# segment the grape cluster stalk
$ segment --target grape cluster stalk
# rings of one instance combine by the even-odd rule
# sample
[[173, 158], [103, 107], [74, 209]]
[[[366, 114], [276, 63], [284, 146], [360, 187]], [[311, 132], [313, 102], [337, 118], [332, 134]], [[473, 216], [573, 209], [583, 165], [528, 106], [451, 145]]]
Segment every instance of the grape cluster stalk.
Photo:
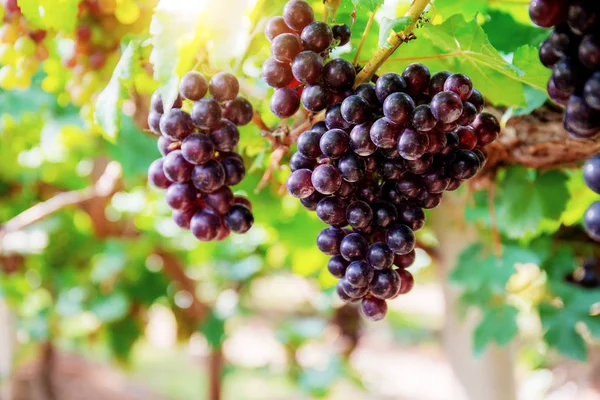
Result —
[[579, 0], [531, 0], [529, 10], [532, 21], [539, 26], [553, 29], [551, 34], [540, 47], [539, 56], [543, 65], [552, 70], [552, 75], [547, 87], [549, 96], [557, 103], [565, 106], [564, 126], [571, 136], [577, 139], [588, 139], [596, 137], [600, 131], [600, 37], [597, 32], [600, 25], [600, 2]]
[[[173, 221], [183, 229], [189, 229], [199, 241], [225, 240], [232, 232], [241, 234], [249, 231], [254, 222], [251, 203], [247, 198], [235, 195], [230, 187], [242, 182], [246, 172], [242, 157], [235, 151], [240, 139], [238, 127], [249, 123], [253, 116], [253, 108], [247, 100], [239, 95], [239, 82], [233, 74], [222, 72], [216, 74], [208, 81], [200, 72], [190, 71], [180, 81], [180, 95], [171, 109], [166, 111], [159, 91], [152, 95], [148, 123], [151, 131], [159, 135], [158, 148], [163, 157], [156, 160], [149, 167], [147, 180], [155, 186], [166, 190], [166, 201], [173, 210]], [[190, 114], [182, 109], [184, 102], [193, 102]], [[212, 97], [205, 97], [208, 92]]]
[[275, 89], [270, 104], [271, 111], [280, 118], [292, 117], [299, 109], [301, 103], [309, 112], [318, 112], [342, 100], [352, 88], [356, 74], [354, 66], [349, 62], [340, 58], [330, 60], [326, 62], [332, 49], [338, 46], [343, 46], [349, 42], [351, 34], [350, 28], [345, 24], [331, 26], [324, 22], [314, 20], [314, 11], [308, 3], [302, 0], [291, 0], [284, 6], [283, 15], [271, 18], [266, 25], [265, 34], [271, 44], [270, 48], [272, 56], [263, 64], [262, 75], [267, 84]]
[[[469, 76], [442, 71], [432, 76], [427, 66], [416, 63], [408, 66], [402, 73], [386, 73], [377, 78], [375, 83], [362, 83], [327, 108], [324, 121], [318, 122], [298, 137], [298, 151], [290, 159], [291, 174], [287, 182], [288, 191], [300, 200], [304, 207], [317, 213], [318, 217], [329, 226], [317, 236], [317, 245], [322, 252], [331, 256], [328, 266], [329, 272], [338, 279], [337, 293], [344, 302], [361, 302], [361, 310], [367, 319], [382, 320], [387, 312], [387, 301], [409, 292], [414, 284], [413, 275], [406, 270], [415, 260], [415, 233], [425, 225], [425, 210], [437, 207], [442, 200], [443, 192], [456, 190], [464, 181], [473, 177], [485, 164], [487, 156], [484, 148], [498, 137], [500, 130], [499, 121], [492, 115], [483, 111], [484, 101], [482, 94], [474, 88]], [[349, 87], [353, 87], [355, 80], [345, 76]]]

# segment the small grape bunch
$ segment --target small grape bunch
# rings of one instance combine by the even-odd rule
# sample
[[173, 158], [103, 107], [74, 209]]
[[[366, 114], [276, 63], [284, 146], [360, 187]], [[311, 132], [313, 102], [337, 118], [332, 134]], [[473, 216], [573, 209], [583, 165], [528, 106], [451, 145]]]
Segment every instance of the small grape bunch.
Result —
[[[596, 201], [589, 207], [584, 216], [584, 227], [589, 236], [595, 241], [600, 242], [600, 201]], [[586, 161], [583, 168], [583, 173], [586, 184], [591, 190], [600, 195], [600, 155], [596, 155], [596, 156]]]
[[[254, 222], [250, 202], [247, 198], [235, 195], [230, 187], [239, 184], [243, 179], [246, 172], [242, 157], [235, 151], [241, 136], [237, 127], [250, 123], [253, 116], [252, 105], [244, 98], [239, 96], [239, 82], [233, 74], [223, 72], [217, 73], [207, 82], [203, 74], [193, 71], [187, 73], [180, 82], [180, 95], [171, 109], [166, 111], [159, 91], [155, 92], [151, 99], [151, 111], [148, 117], [148, 123], [151, 131], [159, 135], [158, 148], [163, 157], [153, 162], [149, 167], [148, 179], [155, 186], [166, 190], [166, 201], [173, 210], [173, 219], [180, 228], [189, 229], [199, 241], [225, 240], [232, 232], [241, 234], [249, 231]], [[190, 114], [182, 109], [184, 101], [194, 102]], [[205, 97], [208, 91], [212, 97]]]
[[[288, 191], [329, 226], [317, 236], [317, 247], [331, 258], [327, 266], [330, 273], [338, 279], [337, 293], [344, 302], [361, 302], [362, 313], [370, 320], [380, 320], [387, 314], [387, 301], [409, 292], [414, 284], [413, 276], [407, 269], [415, 260], [415, 233], [425, 225], [425, 210], [437, 207], [442, 200], [443, 192], [455, 190], [482, 169], [487, 159], [485, 147], [496, 139], [500, 132], [500, 124], [494, 116], [483, 111], [484, 101], [482, 94], [474, 88], [469, 76], [442, 71], [432, 76], [426, 66], [414, 63], [406, 67], [402, 74], [384, 73], [374, 83], [363, 83], [345, 97], [327, 108], [324, 119], [300, 135], [297, 141], [298, 151], [290, 159], [291, 174], [287, 181]], [[352, 78], [348, 87], [355, 85]]]
[[600, 131], [600, 39], [597, 34], [600, 21], [600, 2], [595, 1], [565, 0], [531, 0], [529, 10], [532, 21], [540, 27], [554, 28], [549, 38], [542, 43], [539, 52], [540, 59], [543, 65], [552, 70], [552, 76], [548, 83], [548, 95], [556, 102], [565, 106], [564, 126], [571, 136], [578, 139], [589, 139], [597, 136]]
[[315, 21], [312, 7], [304, 0], [291, 0], [284, 6], [283, 15], [274, 17], [269, 20], [265, 29], [265, 35], [271, 43], [272, 57], [265, 61], [262, 68], [262, 76], [268, 85], [276, 89], [271, 99], [271, 111], [280, 118], [292, 117], [299, 109], [301, 103], [309, 112], [317, 112], [343, 99], [344, 93], [352, 88], [356, 72], [354, 66], [349, 62], [340, 58], [325, 62], [334, 47], [344, 45], [349, 42], [351, 35], [350, 28], [345, 24], [330, 26], [325, 22]]

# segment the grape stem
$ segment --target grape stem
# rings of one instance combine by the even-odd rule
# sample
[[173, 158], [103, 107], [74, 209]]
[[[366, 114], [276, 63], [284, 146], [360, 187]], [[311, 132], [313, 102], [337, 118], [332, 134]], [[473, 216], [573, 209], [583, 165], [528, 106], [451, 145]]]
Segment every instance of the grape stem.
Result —
[[401, 44], [410, 40], [412, 33], [425, 9], [429, 4], [431, 0], [413, 0], [413, 2], [405, 15], [410, 18], [410, 24], [401, 32], [391, 34], [388, 39], [389, 47], [379, 49], [376, 53], [367, 63], [357, 76], [355, 84], [355, 87], [369, 80], [383, 64], [396, 50]]

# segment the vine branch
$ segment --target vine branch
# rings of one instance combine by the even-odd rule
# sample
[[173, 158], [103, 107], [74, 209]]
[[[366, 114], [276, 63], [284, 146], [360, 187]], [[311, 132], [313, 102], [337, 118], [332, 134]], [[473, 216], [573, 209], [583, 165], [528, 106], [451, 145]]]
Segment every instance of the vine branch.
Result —
[[388, 39], [389, 47], [379, 49], [373, 57], [367, 63], [357, 76], [355, 86], [357, 86], [369, 80], [381, 66], [396, 50], [401, 44], [410, 40], [413, 31], [419, 21], [421, 16], [430, 2], [430, 0], [413, 0], [411, 5], [405, 16], [410, 18], [410, 24], [402, 31], [391, 35]]

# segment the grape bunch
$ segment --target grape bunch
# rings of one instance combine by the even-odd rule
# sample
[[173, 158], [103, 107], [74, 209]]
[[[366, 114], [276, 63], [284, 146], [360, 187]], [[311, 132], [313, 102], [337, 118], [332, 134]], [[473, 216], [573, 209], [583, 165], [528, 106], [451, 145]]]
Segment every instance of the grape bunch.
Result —
[[[166, 190], [166, 201], [173, 210], [173, 219], [180, 228], [189, 229], [199, 241], [225, 240], [231, 232], [246, 233], [252, 226], [254, 221], [249, 200], [245, 197], [235, 196], [230, 187], [242, 182], [246, 172], [242, 157], [235, 150], [240, 138], [238, 127], [249, 123], [253, 116], [252, 106], [245, 98], [238, 96], [239, 82], [232, 74], [221, 72], [214, 75], [208, 83], [202, 74], [192, 71], [185, 74], [180, 83], [180, 95], [170, 110], [165, 109], [161, 96], [158, 91], [152, 96], [148, 123], [152, 132], [159, 135], [158, 148], [163, 157], [154, 161], [149, 167], [148, 179], [155, 186]], [[184, 101], [194, 102], [190, 114], [182, 109]], [[212, 97], [205, 97], [208, 91]]]
[[48, 32], [32, 27], [22, 14], [16, 0], [1, 0], [0, 5], [0, 21], [2, 21], [0, 28], [0, 86], [3, 90], [26, 89], [31, 85], [32, 78], [39, 68], [41, 62], [47, 59], [49, 55], [48, 49], [45, 43]]
[[[594, 240], [600, 242], [600, 201], [596, 201], [589, 207], [584, 216], [584, 226], [589, 236]], [[600, 194], [600, 155], [598, 155], [586, 161], [583, 170], [584, 179], [588, 187], [597, 194]]]
[[567, 276], [567, 281], [577, 286], [587, 289], [600, 289], [600, 264], [597, 259], [591, 257], [586, 259], [582, 267], [577, 269], [572, 273]]
[[326, 22], [315, 21], [312, 7], [304, 0], [290, 0], [284, 7], [282, 17], [278, 16], [269, 19], [264, 33], [271, 43], [272, 57], [265, 61], [262, 68], [262, 76], [268, 85], [276, 89], [270, 103], [271, 111], [280, 118], [289, 118], [297, 112], [301, 104], [312, 113], [324, 110], [327, 106], [343, 100], [345, 93], [352, 88], [356, 72], [354, 66], [349, 62], [340, 58], [324, 63], [333, 47], [344, 45], [349, 42], [351, 34], [350, 28], [345, 24], [330, 26]]
[[[327, 108], [324, 119], [300, 135], [297, 142], [298, 150], [290, 159], [291, 174], [287, 181], [288, 191], [329, 226], [318, 235], [317, 247], [331, 258], [328, 264], [328, 271], [339, 280], [336, 291], [344, 302], [361, 301], [361, 310], [368, 319], [381, 320], [387, 312], [387, 301], [408, 292], [413, 288], [413, 276], [406, 270], [415, 260], [415, 233], [425, 225], [424, 209], [432, 209], [440, 204], [444, 191], [455, 191], [464, 181], [473, 177], [483, 166], [487, 158], [484, 147], [496, 139], [500, 131], [499, 122], [493, 115], [483, 112], [484, 102], [482, 94], [474, 88], [468, 76], [443, 71], [431, 76], [429, 69], [421, 64], [411, 64], [401, 73], [384, 73], [374, 83], [359, 84], [352, 93]], [[353, 79], [348, 82], [349, 88], [355, 84]]]
[[539, 54], [542, 64], [552, 70], [552, 76], [548, 83], [548, 94], [556, 102], [566, 107], [564, 122], [565, 129], [575, 138], [586, 139], [595, 137], [600, 131], [600, 37], [597, 30], [600, 25], [600, 2], [577, 0], [531, 0], [529, 10], [532, 21], [539, 26], [548, 28], [553, 27], [553, 31], [540, 47]]

